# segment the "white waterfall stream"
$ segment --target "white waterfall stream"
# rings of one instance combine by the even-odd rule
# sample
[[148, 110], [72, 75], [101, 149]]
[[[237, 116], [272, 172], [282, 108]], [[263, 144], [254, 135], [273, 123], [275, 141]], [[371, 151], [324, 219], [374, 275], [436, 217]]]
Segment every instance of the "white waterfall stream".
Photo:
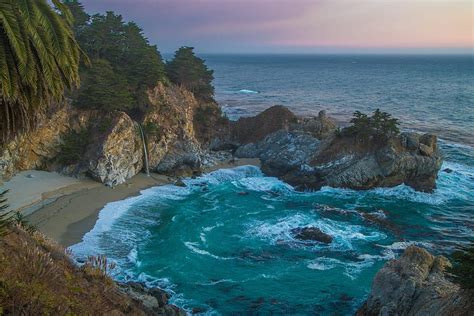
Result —
[[137, 123], [139, 127], [142, 141], [144, 154], [145, 169], [147, 176], [150, 176], [148, 158], [148, 154], [147, 149], [144, 132], [142, 127], [140, 123]]

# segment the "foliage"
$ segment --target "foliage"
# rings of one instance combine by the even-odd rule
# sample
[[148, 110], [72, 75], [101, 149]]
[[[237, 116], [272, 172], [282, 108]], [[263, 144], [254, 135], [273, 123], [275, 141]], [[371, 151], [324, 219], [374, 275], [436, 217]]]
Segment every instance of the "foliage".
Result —
[[158, 138], [156, 139], [160, 139], [163, 134], [163, 131], [161, 127], [157, 124], [151, 121], [149, 121], [143, 124], [143, 128], [144, 132], [147, 137], [152, 136]]
[[4, 236], [8, 231], [8, 226], [10, 225], [12, 218], [12, 212], [7, 210], [9, 206], [7, 203], [7, 198], [4, 196], [10, 191], [8, 190], [3, 190], [0, 194], [0, 236]]
[[460, 284], [462, 288], [470, 289], [474, 289], [474, 241], [469, 246], [463, 247], [457, 251], [452, 254], [451, 259], [452, 267], [449, 271], [453, 276], [455, 281]]
[[193, 92], [196, 97], [202, 100], [208, 101], [212, 101], [214, 93], [214, 88], [212, 85], [213, 75], [213, 71], [207, 68], [204, 60], [195, 56], [193, 47], [182, 47], [176, 51], [174, 57], [166, 66], [166, 71], [169, 78], [172, 82], [183, 86], [192, 92]]
[[[74, 27], [77, 39], [81, 46], [93, 61], [92, 68], [81, 66], [81, 78], [84, 84], [79, 94], [84, 95], [93, 83], [88, 80], [97, 80], [98, 71], [93, 68], [100, 67], [104, 68], [104, 61], [108, 62], [107, 73], [101, 76], [101, 82], [116, 80], [120, 81], [117, 85], [116, 89], [117, 97], [110, 93], [90, 96], [88, 101], [92, 100], [89, 106], [98, 109], [110, 109], [110, 104], [117, 103], [115, 109], [129, 110], [133, 108], [146, 108], [148, 101], [146, 93], [147, 89], [155, 85], [159, 81], [166, 81], [163, 61], [157, 47], [149, 44], [148, 40], [144, 37], [142, 29], [132, 22], [125, 23], [121, 16], [109, 11], [105, 15], [97, 14], [91, 17], [85, 13], [81, 4], [76, 0], [69, 0], [65, 3], [71, 9], [76, 21]], [[83, 102], [77, 102], [83, 106]]]
[[54, 8], [50, 6], [46, 0], [1, 0], [0, 5], [0, 76], [1, 80], [0, 95], [0, 128], [1, 138], [4, 142], [17, 132], [31, 126], [42, 109], [51, 102], [61, 100], [65, 90], [78, 86], [79, 82], [79, 63], [81, 51], [72, 31], [72, 16], [68, 8], [60, 0], [52, 0]]
[[352, 126], [345, 128], [341, 131], [341, 135], [355, 136], [358, 140], [365, 141], [373, 140], [376, 141], [386, 141], [391, 137], [399, 134], [398, 124], [399, 125], [398, 119], [392, 118], [390, 114], [381, 111], [377, 108], [370, 117], [366, 114], [356, 111], [351, 120]]
[[81, 160], [89, 144], [90, 131], [86, 128], [84, 128], [78, 131], [72, 130], [65, 134], [63, 138], [63, 142], [60, 146], [60, 150], [56, 157], [59, 163], [65, 165], [69, 165], [77, 163]]
[[27, 232], [31, 234], [32, 234], [37, 231], [37, 227], [29, 223], [28, 220], [26, 220], [25, 216], [18, 211], [16, 211], [12, 219], [14, 223], [22, 228]]
[[75, 103], [78, 107], [94, 109], [99, 109], [107, 111], [118, 110], [125, 110], [133, 108], [133, 99], [132, 95], [128, 90], [127, 80], [118, 73], [115, 73], [109, 62], [105, 60], [97, 59], [92, 63], [92, 67], [89, 71], [86, 78], [83, 82], [83, 85], [79, 92], [77, 99]]
[[89, 256], [86, 262], [82, 268], [83, 271], [89, 276], [101, 279], [107, 282], [111, 282], [109, 275], [111, 270], [115, 269], [116, 265], [112, 262], [108, 262], [107, 257], [103, 255], [97, 256]]

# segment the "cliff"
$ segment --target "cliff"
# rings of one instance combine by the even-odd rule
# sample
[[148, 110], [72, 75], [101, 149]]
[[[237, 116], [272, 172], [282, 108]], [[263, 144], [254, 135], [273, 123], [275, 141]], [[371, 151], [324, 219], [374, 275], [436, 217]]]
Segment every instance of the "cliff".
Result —
[[35, 129], [19, 136], [3, 146], [0, 152], [0, 179], [6, 180], [18, 171], [33, 169], [55, 171], [74, 176], [88, 176], [109, 186], [114, 186], [124, 182], [141, 171], [144, 166], [144, 153], [139, 124], [144, 128], [151, 170], [163, 173], [179, 173], [190, 174], [194, 170], [200, 169], [205, 153], [202, 149], [206, 137], [210, 138], [215, 132], [215, 123], [212, 131], [205, 120], [195, 120], [202, 109], [211, 109], [209, 120], [219, 121], [221, 117], [218, 105], [213, 103], [203, 105], [199, 103], [191, 92], [171, 84], [166, 86], [160, 83], [148, 93], [151, 105], [141, 118], [135, 121], [128, 114], [119, 111], [101, 112], [94, 110], [81, 110], [66, 104], [56, 106], [40, 121]]
[[378, 272], [373, 281], [372, 290], [367, 300], [357, 312], [357, 316], [390, 315], [471, 315], [474, 310], [474, 290], [461, 289], [458, 285], [450, 281], [446, 270], [450, 265], [449, 261], [443, 256], [433, 256], [425, 250], [414, 246], [409, 246], [399, 259], [390, 261]]

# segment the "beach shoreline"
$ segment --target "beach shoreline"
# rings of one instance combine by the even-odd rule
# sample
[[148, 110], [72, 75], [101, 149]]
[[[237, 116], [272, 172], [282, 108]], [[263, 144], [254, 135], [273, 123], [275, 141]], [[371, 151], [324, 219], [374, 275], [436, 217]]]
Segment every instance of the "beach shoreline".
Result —
[[[98, 218], [98, 214], [106, 204], [139, 195], [141, 191], [151, 187], [175, 183], [177, 179], [172, 177], [152, 173], [150, 177], [143, 173], [138, 174], [124, 183], [113, 188], [105, 186], [90, 179], [78, 179], [59, 175], [55, 173], [40, 171], [25, 171], [18, 174], [9, 181], [5, 183], [12, 192], [9, 199], [13, 210], [19, 210], [25, 215], [27, 220], [40, 231], [66, 248], [80, 242], [86, 233], [92, 230]], [[210, 172], [220, 169], [232, 168], [244, 165], [251, 165], [260, 166], [259, 159], [238, 159], [234, 161], [226, 161], [205, 169], [204, 172]], [[18, 199], [23, 195], [25, 183], [34, 190], [34, 198], [27, 201]], [[56, 181], [52, 184], [47, 182], [47, 178], [52, 178]], [[27, 176], [33, 174], [32, 178]]]

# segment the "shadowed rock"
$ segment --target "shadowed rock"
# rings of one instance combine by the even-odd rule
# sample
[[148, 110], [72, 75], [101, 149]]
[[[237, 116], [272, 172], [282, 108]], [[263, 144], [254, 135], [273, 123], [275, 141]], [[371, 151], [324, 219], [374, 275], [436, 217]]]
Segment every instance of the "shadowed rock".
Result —
[[448, 260], [442, 256], [435, 257], [423, 249], [410, 245], [399, 259], [389, 261], [377, 274], [374, 279], [369, 297], [357, 313], [358, 316], [375, 315], [471, 315], [474, 308], [474, 290], [463, 290], [457, 285], [448, 280], [445, 270], [451, 265]]
[[318, 228], [314, 227], [305, 227], [303, 228], [296, 228], [291, 230], [291, 231], [295, 238], [300, 240], [307, 241], [316, 241], [328, 244], [332, 242], [333, 238], [333, 237], [323, 232]]

